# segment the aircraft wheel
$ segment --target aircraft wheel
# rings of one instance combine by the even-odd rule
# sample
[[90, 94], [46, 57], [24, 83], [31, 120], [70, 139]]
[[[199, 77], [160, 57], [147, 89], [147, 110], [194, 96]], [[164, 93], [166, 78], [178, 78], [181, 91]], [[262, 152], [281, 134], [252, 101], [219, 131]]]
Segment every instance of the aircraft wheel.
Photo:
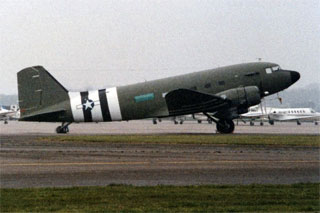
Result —
[[56, 129], [56, 133], [61, 134], [65, 134], [69, 132], [69, 128], [67, 127], [58, 126]]
[[183, 121], [180, 121], [181, 126], [183, 123]]
[[300, 121], [297, 121], [297, 125], [301, 125]]
[[260, 126], [263, 126], [265, 124], [262, 122], [260, 122]]
[[318, 125], [318, 122], [316, 120], [315, 125]]
[[254, 126], [254, 122], [252, 121], [250, 121], [250, 126]]
[[176, 121], [174, 121], [174, 124], [177, 125], [179, 123]]
[[217, 124], [217, 131], [220, 133], [225, 134], [229, 134], [233, 132], [235, 128], [234, 122], [231, 120], [220, 120]]
[[6, 120], [5, 119], [4, 124], [8, 124], [8, 121]]
[[200, 125], [202, 122], [201, 120], [197, 120], [197, 121]]
[[274, 121], [273, 120], [269, 120], [269, 124], [272, 125], [274, 125]]

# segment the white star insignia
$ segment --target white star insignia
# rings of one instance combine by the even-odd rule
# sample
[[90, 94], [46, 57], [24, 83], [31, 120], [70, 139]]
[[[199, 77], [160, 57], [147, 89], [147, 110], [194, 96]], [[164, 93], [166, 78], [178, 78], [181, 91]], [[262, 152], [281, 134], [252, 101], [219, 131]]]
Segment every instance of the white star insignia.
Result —
[[92, 107], [93, 109], [94, 104], [91, 100], [86, 100], [86, 103], [83, 104], [83, 105], [85, 108], [86, 111], [89, 107], [91, 111]]

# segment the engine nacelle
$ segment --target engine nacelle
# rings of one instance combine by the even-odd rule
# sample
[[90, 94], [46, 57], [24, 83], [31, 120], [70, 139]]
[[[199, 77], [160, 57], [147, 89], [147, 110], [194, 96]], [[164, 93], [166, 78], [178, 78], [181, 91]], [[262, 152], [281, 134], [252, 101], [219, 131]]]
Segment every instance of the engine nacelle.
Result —
[[246, 86], [248, 87], [243, 87], [231, 89], [218, 93], [219, 96], [223, 98], [227, 99], [231, 101], [231, 105], [232, 107], [236, 107], [238, 109], [238, 113], [241, 114], [247, 112], [248, 108], [251, 106], [257, 105], [261, 102], [261, 98], [259, 88], [255, 86]]

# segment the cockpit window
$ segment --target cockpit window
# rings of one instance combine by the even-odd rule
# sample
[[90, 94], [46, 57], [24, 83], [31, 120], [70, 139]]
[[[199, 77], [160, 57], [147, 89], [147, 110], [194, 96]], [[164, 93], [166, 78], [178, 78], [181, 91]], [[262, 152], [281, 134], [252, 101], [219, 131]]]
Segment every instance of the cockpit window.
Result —
[[279, 71], [280, 70], [280, 66], [274, 66], [273, 68], [272, 66], [272, 71]]
[[269, 67], [265, 69], [265, 70], [267, 74], [271, 74], [272, 72], [276, 72], [280, 70], [281, 69], [280, 66], [276, 65], [278, 66]]
[[313, 110], [311, 110], [311, 113], [315, 113], [315, 111]]

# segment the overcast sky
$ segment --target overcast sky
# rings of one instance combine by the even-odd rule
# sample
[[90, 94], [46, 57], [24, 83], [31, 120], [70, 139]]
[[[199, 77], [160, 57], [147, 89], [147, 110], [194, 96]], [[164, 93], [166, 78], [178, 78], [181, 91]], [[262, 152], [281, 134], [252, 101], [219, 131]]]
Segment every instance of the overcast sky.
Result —
[[71, 0], [0, 0], [0, 94], [17, 94], [16, 73], [27, 66], [42, 65], [66, 87], [71, 90], [100, 89], [110, 85], [121, 85], [155, 79], [238, 63], [256, 61], [258, 57], [263, 60], [278, 63], [285, 69], [298, 70], [302, 76], [300, 80], [294, 87], [305, 86], [311, 83], [320, 83], [320, 0], [295, 1], [291, 0], [241, 0], [235, 1], [175, 0], [171, 1], [159, 0], [133, 1]]

